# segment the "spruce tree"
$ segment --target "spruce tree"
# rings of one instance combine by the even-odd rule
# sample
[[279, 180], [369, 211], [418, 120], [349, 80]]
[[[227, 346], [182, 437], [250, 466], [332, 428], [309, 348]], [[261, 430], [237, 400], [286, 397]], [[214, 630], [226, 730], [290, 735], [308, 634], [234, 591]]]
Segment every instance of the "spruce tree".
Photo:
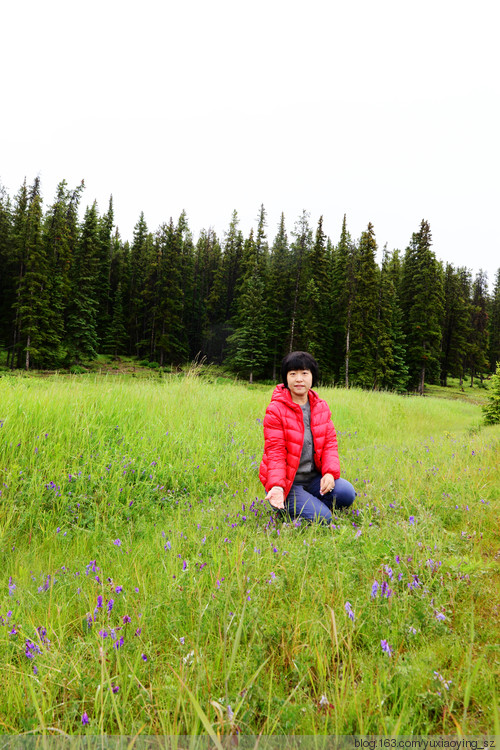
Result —
[[331, 322], [332, 318], [332, 299], [330, 266], [326, 248], [326, 236], [323, 230], [323, 215], [318, 222], [315, 239], [305, 265], [301, 308], [303, 309], [302, 324], [304, 348], [312, 354], [321, 364], [321, 371], [324, 378], [330, 379], [333, 373], [333, 364], [331, 360], [331, 355], [333, 343]]
[[491, 425], [500, 423], [500, 360], [496, 365], [496, 371], [491, 380], [490, 394], [488, 398], [488, 402], [483, 406], [484, 420], [485, 424]]
[[169, 224], [162, 224], [156, 234], [154, 246], [158, 264], [157, 299], [157, 334], [155, 348], [159, 349], [159, 361], [161, 365], [169, 363], [178, 364], [186, 360], [188, 353], [188, 345], [186, 331], [183, 323], [184, 307], [184, 295], [182, 285], [182, 267], [180, 261], [182, 253], [182, 231], [175, 226], [171, 217]]
[[332, 354], [331, 358], [335, 379], [344, 382], [345, 386], [349, 387], [350, 336], [352, 311], [356, 293], [356, 265], [357, 249], [347, 229], [347, 221], [344, 215], [340, 238], [337, 246], [333, 255], [332, 274]]
[[27, 216], [28, 212], [28, 189], [25, 179], [14, 200], [14, 207], [12, 215], [11, 244], [10, 260], [12, 269], [12, 275], [15, 292], [12, 307], [13, 313], [11, 321], [11, 330], [9, 338], [7, 365], [13, 369], [21, 366], [21, 318], [20, 311], [22, 302], [21, 297], [24, 275], [26, 271]]
[[494, 368], [496, 362], [500, 362], [500, 267], [496, 274], [495, 282], [490, 300], [489, 309], [489, 337], [488, 358], [490, 365], [490, 369]]
[[72, 267], [78, 235], [78, 218], [76, 213], [81, 194], [84, 188], [83, 182], [71, 192], [68, 188], [65, 180], [58, 185], [54, 202], [47, 212], [44, 223], [44, 240], [49, 270], [47, 282], [50, 301], [50, 313], [47, 318], [44, 332], [47, 344], [46, 362], [52, 366], [60, 366], [66, 364], [68, 355], [66, 324], [67, 311], [70, 303], [71, 287], [70, 269]]
[[129, 266], [129, 286], [127, 291], [128, 307], [128, 327], [130, 334], [130, 349], [137, 356], [143, 356], [150, 352], [150, 343], [146, 331], [146, 305], [145, 294], [146, 278], [151, 275], [150, 265], [154, 256], [152, 235], [149, 234], [143, 211], [141, 213], [139, 219], [134, 228], [133, 239], [130, 249]]
[[294, 240], [291, 246], [291, 275], [292, 287], [291, 292], [292, 300], [288, 341], [288, 352], [302, 350], [305, 346], [305, 335], [304, 328], [301, 324], [302, 318], [305, 312], [303, 305], [304, 299], [305, 270], [312, 244], [312, 231], [309, 225], [309, 213], [304, 210], [295, 225], [292, 235]]
[[42, 228], [43, 214], [42, 199], [40, 189], [40, 181], [38, 176], [29, 190], [23, 252], [24, 272], [19, 284], [19, 294], [17, 302], [17, 310], [19, 321], [20, 343], [23, 349], [23, 364], [28, 371], [33, 365], [44, 367], [47, 355], [47, 342], [46, 333], [50, 326], [48, 321], [51, 313], [49, 296], [47, 287], [50, 272], [46, 250], [43, 240]]
[[286, 341], [289, 328], [292, 295], [291, 278], [291, 260], [284, 214], [282, 213], [278, 227], [278, 231], [272, 246], [270, 256], [267, 293], [269, 320], [268, 324], [269, 338], [270, 372], [272, 379], [276, 381], [281, 360], [286, 353]]
[[118, 282], [114, 296], [112, 310], [112, 317], [111, 322], [107, 330], [106, 350], [116, 358], [122, 355], [126, 352], [127, 338], [127, 333], [125, 325], [125, 317], [123, 303], [123, 296], [121, 282]]
[[212, 304], [214, 299], [213, 290], [220, 273], [222, 254], [220, 244], [216, 234], [212, 228], [201, 232], [195, 248], [194, 261], [194, 274], [191, 298], [191, 317], [192, 321], [190, 336], [190, 357], [205, 356], [210, 360], [219, 354], [221, 342], [217, 332], [217, 319], [219, 310], [213, 308]]
[[97, 355], [99, 342], [97, 330], [99, 264], [100, 241], [99, 236], [99, 220], [96, 201], [91, 207], [87, 207], [82, 225], [80, 238], [76, 245], [71, 274], [71, 302], [69, 308], [67, 331], [68, 331], [68, 350], [73, 361], [79, 363], [86, 359], [94, 359]]
[[222, 362], [226, 353], [226, 344], [228, 336], [234, 333], [233, 323], [236, 313], [236, 302], [243, 266], [243, 249], [244, 241], [242, 233], [238, 228], [239, 222], [236, 210], [234, 209], [228, 231], [225, 234], [220, 261], [214, 273], [214, 281], [207, 304], [210, 323], [210, 347], [211, 355], [217, 362]]
[[444, 309], [442, 339], [441, 370], [441, 384], [446, 387], [448, 376], [458, 377], [462, 375], [464, 359], [466, 358], [468, 349], [468, 341], [470, 337], [471, 304], [470, 299], [470, 274], [466, 268], [455, 269], [451, 264], [446, 264], [444, 276]]
[[398, 250], [390, 254], [385, 246], [379, 278], [377, 314], [377, 342], [374, 389], [394, 390], [400, 392], [406, 390], [408, 375], [408, 369], [406, 363], [406, 352], [401, 324], [401, 310], [399, 302], [398, 288], [399, 268], [400, 264]]
[[[361, 236], [358, 247], [356, 268], [355, 272], [356, 280], [356, 293], [352, 306], [350, 333], [350, 350], [349, 373], [351, 382], [355, 385], [365, 388], [373, 388], [376, 384], [376, 367], [378, 340], [377, 322], [378, 308], [379, 271], [375, 259], [377, 248], [373, 225], [369, 223], [367, 229]], [[387, 329], [383, 335], [387, 339]]]
[[99, 340], [103, 342], [108, 340], [113, 313], [112, 312], [112, 304], [113, 300], [111, 286], [111, 265], [113, 242], [113, 232], [114, 218], [113, 199], [111, 195], [109, 202], [108, 211], [99, 219], [99, 247], [97, 292], [98, 300], [97, 333]]
[[488, 371], [489, 365], [487, 357], [488, 347], [487, 278], [485, 271], [480, 270], [476, 276], [473, 285], [472, 293], [471, 316], [471, 321], [469, 341], [468, 362], [470, 377], [470, 385], [473, 386], [474, 382], [474, 378], [478, 375], [482, 383], [484, 373]]
[[407, 359], [410, 385], [423, 395], [426, 379], [436, 382], [439, 377], [439, 369], [443, 299], [441, 270], [431, 247], [432, 242], [430, 225], [423, 219], [419, 231], [413, 234], [411, 242], [406, 251], [403, 271], [401, 305], [403, 310], [404, 332], [407, 344]]
[[12, 209], [9, 197], [4, 187], [0, 184], [0, 348], [7, 348], [11, 332], [12, 313], [15, 297], [14, 275], [15, 271], [12, 242]]
[[265, 343], [268, 339], [267, 319], [264, 283], [259, 268], [259, 259], [253, 236], [253, 229], [244, 244], [243, 277], [238, 289], [237, 308], [234, 325], [235, 329], [233, 334], [228, 337], [229, 353], [228, 361], [235, 372], [246, 376], [252, 383], [254, 376], [259, 376], [263, 373], [267, 360]]

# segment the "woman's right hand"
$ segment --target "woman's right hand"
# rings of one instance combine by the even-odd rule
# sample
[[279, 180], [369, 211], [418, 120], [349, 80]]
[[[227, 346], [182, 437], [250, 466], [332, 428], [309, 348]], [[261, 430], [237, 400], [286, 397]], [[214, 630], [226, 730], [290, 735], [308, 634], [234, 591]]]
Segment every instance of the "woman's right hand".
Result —
[[274, 508], [280, 509], [284, 509], [284, 491], [282, 487], [276, 486], [270, 489], [265, 498]]

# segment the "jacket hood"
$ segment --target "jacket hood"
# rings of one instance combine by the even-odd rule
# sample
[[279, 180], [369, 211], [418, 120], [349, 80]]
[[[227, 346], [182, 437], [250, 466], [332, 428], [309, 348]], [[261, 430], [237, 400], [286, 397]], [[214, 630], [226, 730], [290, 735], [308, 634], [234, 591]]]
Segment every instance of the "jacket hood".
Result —
[[[273, 392], [272, 396], [271, 401], [278, 401], [288, 405], [292, 408], [299, 405], [295, 403], [292, 399], [291, 394], [288, 388], [281, 383], [276, 386]], [[310, 404], [312, 405], [315, 404], [319, 397], [316, 392], [311, 389], [308, 394]]]

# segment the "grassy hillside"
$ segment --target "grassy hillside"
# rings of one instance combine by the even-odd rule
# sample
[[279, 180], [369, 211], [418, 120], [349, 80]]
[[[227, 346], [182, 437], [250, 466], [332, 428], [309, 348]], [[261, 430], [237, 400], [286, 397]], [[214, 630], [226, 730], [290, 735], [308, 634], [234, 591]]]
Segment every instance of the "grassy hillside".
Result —
[[342, 389], [319, 389], [331, 407], [339, 438], [343, 474], [359, 493], [352, 512], [338, 516], [332, 529], [278, 520], [266, 502], [256, 474], [262, 451], [262, 418], [273, 388], [166, 376], [147, 379], [118, 374], [30, 378], [0, 377], [0, 604], [1, 732], [39, 731], [99, 734], [231, 734], [374, 734], [499, 733], [497, 684], [499, 675], [498, 622], [499, 607], [498, 532], [500, 427], [480, 428], [481, 407], [463, 400], [407, 397]]

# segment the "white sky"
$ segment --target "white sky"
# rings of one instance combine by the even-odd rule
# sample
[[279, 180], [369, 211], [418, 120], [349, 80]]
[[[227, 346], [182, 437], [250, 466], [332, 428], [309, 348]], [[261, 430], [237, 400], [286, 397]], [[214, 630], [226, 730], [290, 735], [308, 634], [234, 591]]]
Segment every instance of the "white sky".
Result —
[[500, 45], [498, 41], [500, 6], [496, 0], [303, 0], [42, 0], [3, 1], [0, 34], [3, 112], [0, 122], [0, 180], [13, 198], [23, 180], [40, 175], [45, 203], [50, 205], [58, 182], [65, 178], [72, 188], [85, 178], [84, 206], [96, 199], [103, 213], [113, 193], [116, 221], [123, 239], [130, 239], [141, 209], [151, 231], [185, 209], [196, 240], [202, 228], [214, 227], [221, 239], [236, 208], [245, 235], [255, 224], [261, 202], [268, 213], [268, 238], [272, 242], [283, 210], [289, 235], [302, 209], [309, 210], [312, 228], [323, 214], [325, 232], [337, 243], [344, 213], [354, 240], [372, 221], [379, 246], [404, 249], [423, 218], [430, 222], [437, 258], [488, 273], [491, 286], [500, 262], [500, 234], [496, 225], [500, 203]]

